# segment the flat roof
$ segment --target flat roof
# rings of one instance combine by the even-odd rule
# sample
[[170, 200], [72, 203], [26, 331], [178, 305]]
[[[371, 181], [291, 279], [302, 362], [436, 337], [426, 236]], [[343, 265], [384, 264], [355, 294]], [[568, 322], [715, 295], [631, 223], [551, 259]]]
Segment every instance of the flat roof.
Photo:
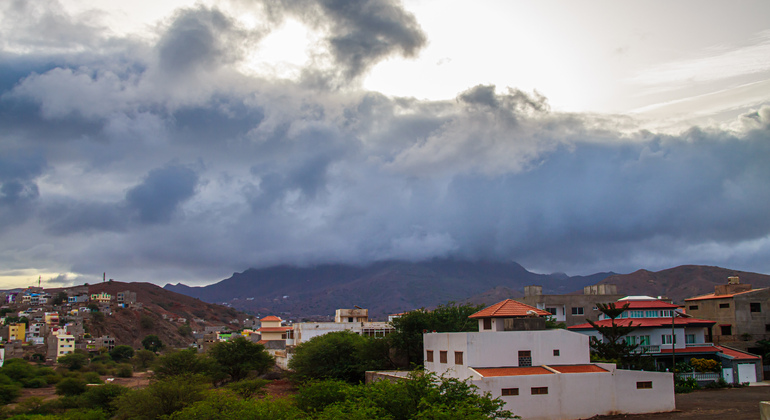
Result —
[[535, 366], [531, 367], [509, 367], [487, 368], [472, 368], [483, 377], [517, 376], [530, 375], [555, 374], [555, 373], [541, 366]]

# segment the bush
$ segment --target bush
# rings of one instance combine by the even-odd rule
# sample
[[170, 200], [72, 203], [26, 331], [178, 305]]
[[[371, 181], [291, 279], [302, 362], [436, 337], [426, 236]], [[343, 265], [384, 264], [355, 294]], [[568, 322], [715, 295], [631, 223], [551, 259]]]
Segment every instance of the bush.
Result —
[[9, 404], [13, 402], [20, 396], [21, 392], [21, 387], [16, 384], [4, 384], [0, 386], [0, 404], [4, 405]]
[[696, 358], [690, 359], [690, 364], [695, 371], [702, 372], [719, 372], [721, 369], [721, 363], [718, 361], [704, 358], [700, 359]]
[[269, 398], [253, 400], [245, 400], [235, 395], [222, 392], [214, 392], [208, 394], [204, 400], [192, 404], [170, 415], [168, 420], [196, 420], [200, 419], [215, 420], [248, 419], [291, 420], [307, 418], [287, 399], [278, 399], [274, 400]]
[[267, 372], [275, 363], [274, 358], [265, 350], [263, 345], [250, 342], [244, 338], [239, 337], [229, 341], [219, 342], [209, 350], [209, 355], [227, 375], [229, 375], [232, 381], [236, 382], [247, 377], [251, 371], [256, 371], [258, 375]]
[[227, 385], [227, 389], [231, 390], [236, 394], [245, 399], [249, 399], [256, 395], [264, 395], [266, 392], [264, 388], [270, 381], [264, 379], [260, 379], [256, 379], [242, 380], [242, 381], [231, 383]]
[[98, 409], [103, 410], [108, 414], [112, 414], [115, 409], [112, 405], [112, 402], [130, 390], [128, 388], [114, 384], [106, 384], [106, 385], [95, 387], [89, 387], [79, 398], [79, 405], [81, 408], [92, 409]]
[[299, 388], [294, 398], [295, 404], [302, 411], [310, 413], [323, 411], [327, 406], [347, 400], [351, 385], [344, 381], [338, 380], [324, 380], [322, 381], [316, 381], [308, 382]]
[[164, 346], [162, 342], [157, 335], [149, 335], [144, 338], [141, 342], [144, 348], [152, 352], [156, 352], [163, 348]]
[[130, 359], [134, 356], [134, 352], [133, 348], [127, 345], [118, 345], [109, 353], [113, 361], [120, 362], [125, 361]]
[[386, 358], [385, 347], [381, 346], [387, 342], [361, 336], [349, 331], [340, 331], [314, 337], [308, 341], [297, 346], [293, 357], [289, 362], [289, 368], [294, 371], [294, 379], [299, 381], [312, 380], [335, 379], [356, 383], [363, 382], [365, 371], [386, 368], [388, 362]]
[[99, 384], [103, 383], [98, 373], [96, 372], [88, 372], [84, 374], [83, 375], [83, 379], [89, 384]]
[[86, 383], [82, 379], [74, 378], [65, 378], [59, 382], [56, 386], [56, 394], [69, 396], [78, 395], [82, 394], [86, 389]]
[[133, 376], [133, 369], [131, 365], [126, 363], [119, 365], [116, 371], [116, 376], [118, 377], [125, 378], [129, 378]]
[[713, 382], [711, 382], [705, 385], [704, 388], [709, 389], [717, 389], [726, 388], [729, 386], [725, 379], [720, 377], [719, 379]]
[[156, 357], [154, 352], [144, 349], [136, 351], [132, 360], [131, 360], [137, 370], [145, 370], [151, 366], [154, 361]]
[[87, 355], [80, 353], [72, 353], [58, 358], [58, 364], [67, 368], [72, 371], [81, 369], [88, 363], [88, 359]]
[[675, 381], [675, 393], [688, 393], [701, 388], [693, 377], [689, 377], [684, 379], [677, 377]]
[[171, 414], [205, 398], [209, 385], [204, 377], [196, 375], [181, 375], [157, 381], [145, 388], [128, 392], [123, 394], [115, 400], [114, 406], [116, 407], [116, 419], [152, 419]]
[[150, 329], [154, 327], [154, 322], [153, 318], [147, 315], [142, 315], [140, 319], [140, 324], [141, 328], [146, 329]]
[[44, 387], [48, 386], [48, 382], [46, 381], [44, 377], [36, 377], [31, 379], [30, 379], [25, 382], [24, 385], [25, 388], [44, 388]]

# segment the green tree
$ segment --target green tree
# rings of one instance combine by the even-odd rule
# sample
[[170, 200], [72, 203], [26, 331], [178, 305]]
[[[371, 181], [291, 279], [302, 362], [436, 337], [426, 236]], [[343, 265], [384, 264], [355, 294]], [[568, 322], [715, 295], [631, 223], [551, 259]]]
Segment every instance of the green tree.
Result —
[[151, 334], [153, 335], [147, 335], [141, 342], [144, 348], [153, 352], [156, 352], [162, 349], [164, 345], [157, 335]]
[[624, 337], [636, 329], [639, 325], [635, 326], [630, 321], [628, 325], [618, 325], [615, 320], [628, 308], [629, 304], [627, 303], [621, 307], [617, 307], [615, 303], [597, 303], [597, 308], [608, 317], [612, 320], [609, 326], [603, 326], [599, 325], [593, 321], [587, 320], [603, 337], [603, 340], [591, 339], [591, 348], [597, 358], [602, 360], [611, 361], [615, 361], [621, 364], [629, 364], [634, 357], [633, 352], [640, 345], [627, 343]]
[[190, 325], [188, 324], [183, 324], [178, 327], [178, 333], [184, 337], [187, 337], [192, 335], [193, 331]]
[[205, 400], [196, 402], [170, 415], [168, 420], [197, 420], [201, 419], [212, 420], [251, 419], [289, 420], [302, 419], [306, 418], [302, 412], [293, 405], [289, 399], [273, 399], [269, 398], [257, 399], [244, 399], [229, 392], [212, 392], [207, 395]]
[[147, 315], [142, 315], [140, 319], [140, 324], [141, 328], [146, 329], [150, 329], [154, 327], [154, 322], [153, 318]]
[[87, 355], [79, 352], [75, 352], [59, 357], [58, 360], [58, 364], [67, 368], [72, 371], [81, 369], [88, 364], [89, 360]]
[[232, 340], [220, 342], [213, 346], [208, 352], [210, 357], [217, 362], [224, 372], [230, 376], [231, 381], [238, 381], [246, 378], [251, 371], [255, 371], [260, 375], [266, 373], [275, 363], [274, 359], [265, 349], [263, 345], [250, 342], [242, 337], [238, 337]]
[[293, 357], [289, 362], [289, 368], [293, 370], [295, 379], [301, 381], [313, 379], [336, 379], [354, 383], [363, 381], [365, 371], [387, 368], [389, 362], [375, 347], [384, 342], [375, 343], [376, 339], [369, 338], [347, 331], [338, 331], [314, 337], [308, 341], [297, 346]]
[[156, 357], [155, 353], [149, 350], [143, 349], [135, 352], [132, 362], [137, 370], [145, 370], [150, 367], [153, 362], [154, 362]]
[[104, 411], [108, 414], [114, 414], [115, 408], [112, 403], [119, 397], [129, 391], [129, 388], [115, 384], [107, 384], [97, 387], [88, 387], [86, 391], [79, 397], [79, 406], [82, 408], [99, 409]]
[[64, 395], [68, 396], [79, 395], [86, 391], [86, 382], [79, 378], [70, 377], [68, 378], [63, 378], [60, 382], [56, 384], [56, 393], [59, 395]]
[[109, 353], [111, 358], [116, 362], [120, 362], [122, 361], [131, 359], [134, 355], [134, 351], [132, 347], [127, 345], [118, 345], [113, 348]]
[[213, 370], [212, 361], [205, 357], [198, 355], [196, 349], [186, 349], [184, 350], [172, 351], [158, 358], [154, 366], [155, 377], [164, 378], [191, 374], [211, 376]]
[[181, 375], [163, 379], [152, 383], [144, 389], [132, 390], [121, 395], [115, 399], [114, 404], [116, 411], [116, 419], [154, 419], [171, 414], [206, 398], [209, 385], [206, 378], [195, 375]]
[[62, 305], [60, 304], [65, 303], [68, 301], [68, 297], [67, 293], [62, 291], [57, 294], [53, 297], [52, 302], [53, 305]]
[[396, 331], [388, 336], [394, 348], [407, 358], [408, 363], [415, 365], [420, 365], [424, 364], [423, 333], [428, 331], [449, 332], [471, 332], [478, 331], [478, 321], [467, 317], [482, 309], [484, 305], [456, 305], [453, 301], [445, 305], [440, 305], [432, 311], [421, 309], [409, 312], [395, 319], [391, 323]]

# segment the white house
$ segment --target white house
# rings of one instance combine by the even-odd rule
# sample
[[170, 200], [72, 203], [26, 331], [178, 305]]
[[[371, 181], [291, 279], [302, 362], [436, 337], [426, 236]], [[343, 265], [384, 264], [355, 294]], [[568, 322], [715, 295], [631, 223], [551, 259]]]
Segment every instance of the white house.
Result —
[[[638, 344], [636, 351], [645, 353], [654, 359], [656, 366], [660, 369], [671, 368], [672, 363], [686, 361], [694, 357], [711, 359], [721, 361], [723, 369], [722, 377], [730, 383], [755, 382], [762, 376], [761, 358], [746, 352], [724, 346], [715, 345], [709, 342], [710, 330], [717, 322], [713, 321], [691, 318], [684, 314], [675, 311], [679, 306], [646, 296], [633, 296], [618, 300], [615, 307], [629, 306], [615, 321], [616, 325], [636, 327], [633, 331], [624, 337], [625, 341], [631, 344]], [[589, 323], [567, 327], [571, 331], [584, 334], [597, 340], [603, 339], [600, 333]], [[613, 321], [603, 315], [595, 324], [599, 326], [609, 326]]]
[[469, 379], [483, 392], [488, 392], [506, 402], [505, 408], [529, 420], [577, 419], [609, 414], [667, 412], [675, 409], [672, 373], [619, 370], [614, 364], [590, 363], [589, 336], [559, 329], [546, 330], [544, 317], [551, 313], [509, 299], [489, 307], [470, 316], [479, 321], [479, 333], [424, 333], [425, 368], [429, 371], [461, 379]]

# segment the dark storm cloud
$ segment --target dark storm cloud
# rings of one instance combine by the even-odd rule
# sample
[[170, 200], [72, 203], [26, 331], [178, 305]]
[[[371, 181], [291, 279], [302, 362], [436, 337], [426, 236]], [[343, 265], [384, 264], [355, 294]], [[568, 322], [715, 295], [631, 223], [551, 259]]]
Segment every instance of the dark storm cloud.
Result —
[[427, 41], [426, 37], [414, 16], [403, 8], [399, 1], [391, 0], [368, 0], [351, 2], [343, 0], [302, 0], [268, 4], [268, 8], [278, 17], [286, 13], [296, 16], [305, 22], [325, 31], [325, 41], [332, 57], [336, 68], [305, 68], [305, 81], [311, 85], [335, 84], [341, 86], [363, 75], [372, 65], [389, 56], [396, 54], [406, 57], [414, 57]]
[[[485, 259], [513, 259], [531, 268], [582, 273], [662, 268], [685, 263], [703, 263], [770, 272], [770, 170], [765, 160], [770, 153], [770, 106], [741, 116], [732, 131], [694, 128], [673, 136], [635, 130], [631, 121], [620, 117], [553, 112], [542, 95], [487, 85], [472, 86], [450, 101], [423, 101], [355, 90], [307, 89], [305, 83], [244, 76], [231, 68], [265, 32], [245, 30], [221, 10], [198, 7], [179, 11], [161, 27], [155, 44], [99, 39], [81, 45], [86, 53], [14, 60], [0, 64], [0, 260], [9, 270], [43, 266], [53, 272], [74, 272], [84, 276], [101, 274], [107, 265], [117, 279], [164, 282], [213, 280], [248, 267], [285, 263], [366, 262], [392, 258], [417, 260], [439, 256]], [[393, 1], [336, 2], [306, 1], [271, 4], [275, 24], [290, 13], [322, 31], [335, 66], [315, 63], [306, 70], [329, 82], [354, 81], [376, 62], [392, 54], [412, 55], [426, 42], [414, 18]], [[112, 49], [92, 46], [123, 45]]]
[[191, 169], [177, 165], [173, 165], [151, 171], [143, 182], [126, 193], [126, 201], [128, 208], [137, 212], [139, 219], [142, 223], [167, 223], [178, 209], [179, 205], [194, 195], [196, 186], [198, 182], [198, 175]]

